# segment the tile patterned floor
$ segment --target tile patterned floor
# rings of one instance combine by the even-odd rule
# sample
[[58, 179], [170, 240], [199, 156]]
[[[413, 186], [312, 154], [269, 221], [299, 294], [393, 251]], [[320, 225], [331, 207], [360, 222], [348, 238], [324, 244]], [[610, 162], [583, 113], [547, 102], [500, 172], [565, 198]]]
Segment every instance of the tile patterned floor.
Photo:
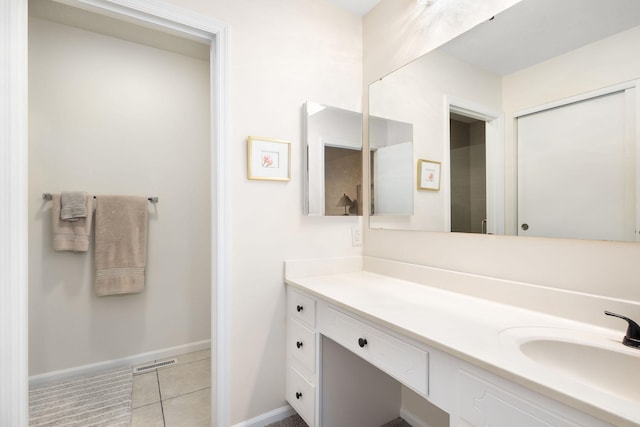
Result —
[[174, 427], [178, 426], [201, 427], [210, 427], [210, 349], [176, 356], [178, 360], [176, 365], [161, 368], [134, 376], [133, 386], [132, 403], [133, 410], [131, 427]]
[[[156, 369], [142, 374], [134, 375], [132, 398], [132, 418], [131, 427], [209, 427], [211, 419], [210, 414], [210, 349], [176, 356], [178, 361], [176, 365]], [[276, 423], [271, 424], [266, 427], [307, 427], [306, 423], [296, 414]], [[412, 427], [401, 418], [397, 418], [381, 427]]]

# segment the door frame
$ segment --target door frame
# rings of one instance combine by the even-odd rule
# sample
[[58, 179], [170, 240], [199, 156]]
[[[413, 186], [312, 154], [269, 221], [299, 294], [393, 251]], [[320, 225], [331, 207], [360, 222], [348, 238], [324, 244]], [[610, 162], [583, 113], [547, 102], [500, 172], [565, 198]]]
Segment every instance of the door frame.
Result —
[[[0, 425], [28, 425], [28, 132], [28, 40], [28, 0], [5, 0], [0, 7], [0, 40], [7, 41], [0, 44], [0, 131], [0, 376], [3, 380], [0, 389]], [[211, 261], [211, 306], [216, 312], [211, 316], [212, 378], [211, 408], [216, 414], [214, 424], [222, 427], [230, 425], [230, 315], [229, 206], [230, 166], [228, 93], [228, 27], [226, 23], [179, 7], [151, 0], [55, 0], [68, 5], [126, 20], [159, 26], [186, 37], [205, 41], [210, 45], [211, 193], [212, 252]]]
[[486, 122], [486, 193], [487, 199], [487, 234], [493, 234], [504, 235], [505, 207], [504, 175], [505, 169], [504, 128], [504, 114], [480, 104], [453, 96], [447, 94], [445, 98], [444, 151], [441, 175], [448, 178], [443, 180], [442, 188], [445, 200], [444, 206], [445, 224], [445, 231], [451, 232], [451, 194], [450, 171], [450, 112]]

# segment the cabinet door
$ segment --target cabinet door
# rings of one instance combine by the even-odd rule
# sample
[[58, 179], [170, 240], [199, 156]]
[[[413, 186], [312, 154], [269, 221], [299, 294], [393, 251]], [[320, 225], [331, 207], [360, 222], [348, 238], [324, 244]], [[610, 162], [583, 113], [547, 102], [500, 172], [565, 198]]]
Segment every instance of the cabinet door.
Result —
[[590, 420], [582, 413], [579, 420], [573, 416], [575, 411], [567, 407], [562, 413], [552, 412], [546, 405], [542, 406], [528, 398], [534, 393], [524, 389], [517, 394], [461, 369], [458, 373], [459, 386], [458, 401], [458, 427], [470, 426], [479, 427], [600, 427], [607, 425], [595, 419]]

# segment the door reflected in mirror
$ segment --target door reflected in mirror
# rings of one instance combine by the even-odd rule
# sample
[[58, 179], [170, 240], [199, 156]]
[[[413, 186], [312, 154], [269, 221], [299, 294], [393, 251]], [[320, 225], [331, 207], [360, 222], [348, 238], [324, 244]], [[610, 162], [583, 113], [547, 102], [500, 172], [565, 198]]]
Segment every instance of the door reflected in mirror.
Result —
[[450, 156], [451, 168], [450, 173], [451, 187], [451, 232], [479, 233], [486, 233], [487, 214], [486, 191], [486, 122], [462, 115], [450, 113]]
[[362, 114], [356, 112], [308, 101], [303, 108], [303, 124], [306, 147], [304, 162], [306, 166], [304, 211], [306, 215], [337, 216], [362, 215], [363, 210], [362, 201]]
[[413, 215], [413, 191], [415, 184], [413, 176], [413, 124], [379, 117], [369, 116], [369, 145], [371, 160], [370, 164], [371, 174], [371, 215]]
[[[419, 158], [441, 163], [441, 191], [421, 191], [413, 186], [414, 214], [402, 218], [380, 215], [370, 217], [370, 227], [377, 228], [514, 235], [624, 241], [638, 241], [640, 228], [640, 167], [637, 155], [640, 151], [639, 95], [640, 67], [637, 52], [640, 41], [640, 0], [618, 0], [607, 2], [592, 0], [522, 0], [494, 17], [370, 85], [369, 92], [369, 114], [413, 124], [413, 177]], [[460, 133], [484, 134], [484, 144], [459, 142]], [[466, 128], [466, 116], [484, 121], [484, 130]]]

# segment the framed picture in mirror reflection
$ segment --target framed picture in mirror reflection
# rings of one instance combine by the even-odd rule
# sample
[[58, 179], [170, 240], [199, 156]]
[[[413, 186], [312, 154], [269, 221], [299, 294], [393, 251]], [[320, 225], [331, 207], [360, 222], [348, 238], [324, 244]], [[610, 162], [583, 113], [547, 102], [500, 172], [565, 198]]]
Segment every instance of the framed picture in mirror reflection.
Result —
[[418, 177], [417, 181], [419, 190], [423, 190], [440, 191], [441, 163], [436, 161], [420, 159], [418, 161]]

